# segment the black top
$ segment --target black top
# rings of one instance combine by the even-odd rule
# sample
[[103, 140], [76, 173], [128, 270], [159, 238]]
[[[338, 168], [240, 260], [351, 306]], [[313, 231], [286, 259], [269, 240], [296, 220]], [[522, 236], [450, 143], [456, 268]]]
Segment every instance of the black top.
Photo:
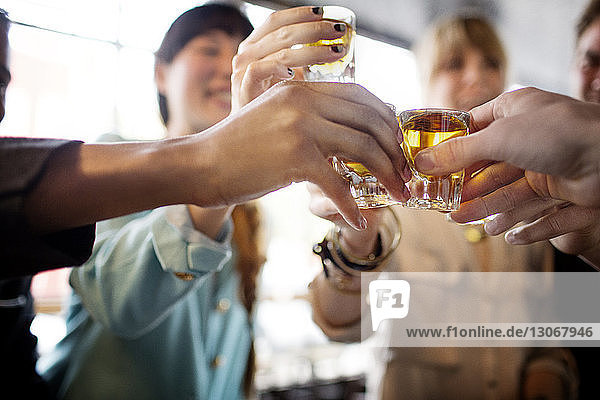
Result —
[[2, 138], [0, 142], [0, 278], [31, 275], [44, 270], [83, 263], [91, 254], [94, 237], [94, 224], [44, 236], [35, 235], [30, 230], [23, 214], [23, 198], [38, 182], [49, 159], [56, 151], [74, 151], [82, 142], [48, 139]]
[[31, 275], [44, 270], [82, 264], [91, 254], [95, 232], [95, 226], [91, 225], [43, 236], [33, 234], [28, 227], [23, 211], [23, 198], [38, 182], [43, 173], [49, 159], [58, 151], [75, 151], [82, 142], [47, 139], [0, 138], [0, 280], [0, 302], [0, 386], [3, 398], [46, 399], [51, 397], [43, 382], [35, 371], [37, 338], [30, 333], [30, 326], [34, 316], [33, 299], [30, 293]]

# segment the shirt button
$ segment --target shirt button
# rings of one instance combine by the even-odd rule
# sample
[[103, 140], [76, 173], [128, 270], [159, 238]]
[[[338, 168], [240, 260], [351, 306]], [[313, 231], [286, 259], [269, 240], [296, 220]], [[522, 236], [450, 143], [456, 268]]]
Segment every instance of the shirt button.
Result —
[[217, 368], [225, 364], [225, 357], [221, 355], [217, 355], [213, 360], [211, 364], [212, 369], [213, 368]]
[[230, 300], [226, 298], [223, 298], [218, 301], [217, 306], [216, 308], [218, 312], [223, 313], [227, 312], [230, 308], [231, 304]]
[[178, 278], [185, 281], [191, 281], [195, 279], [195, 277], [194, 275], [189, 273], [175, 272], [174, 275]]

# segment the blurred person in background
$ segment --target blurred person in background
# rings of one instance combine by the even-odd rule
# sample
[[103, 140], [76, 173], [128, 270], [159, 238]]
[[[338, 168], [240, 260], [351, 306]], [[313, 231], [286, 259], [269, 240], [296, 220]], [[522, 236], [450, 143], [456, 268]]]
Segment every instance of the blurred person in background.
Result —
[[[582, 12], [576, 24], [576, 34], [575, 51], [571, 66], [571, 91], [577, 99], [589, 102], [600, 103], [600, 0], [590, 0]], [[600, 216], [600, 210], [596, 208], [583, 207], [572, 204], [566, 207], [561, 206], [555, 213], [559, 213], [565, 217], [555, 214], [554, 218], [560, 222], [554, 226], [559, 226], [563, 229], [571, 230], [570, 235], [560, 235], [551, 241], [557, 248], [565, 252], [575, 254], [582, 254], [587, 257], [588, 262], [597, 258], [584, 254], [590, 250], [586, 246], [586, 242], [597, 247], [600, 240], [600, 231], [598, 227]], [[594, 372], [600, 349], [596, 348], [572, 348], [580, 366], [581, 383], [580, 388], [581, 398], [600, 398], [600, 388]], [[590, 265], [579, 260], [568, 263], [563, 263], [565, 272], [574, 271], [590, 272], [596, 270]], [[569, 241], [578, 241], [576, 246], [569, 246]], [[564, 226], [567, 219], [570, 226]], [[589, 232], [597, 232], [594, 236]]]
[[[577, 376], [572, 355], [565, 349], [489, 348], [389, 348], [377, 357], [377, 362], [385, 365], [383, 375], [377, 386], [377, 397], [384, 399], [540, 399], [574, 399], [577, 391]], [[554, 267], [552, 248], [547, 242], [516, 248], [507, 244], [502, 238], [487, 236], [480, 225], [460, 225], [448, 220], [444, 214], [397, 207], [381, 210], [364, 211], [369, 223], [366, 231], [356, 231], [343, 222], [332, 203], [313, 185], [311, 207], [315, 214], [334, 222], [340, 231], [327, 233], [326, 240], [331, 241], [334, 235], [338, 235], [339, 251], [345, 250], [349, 259], [367, 260], [393, 253], [384, 263], [373, 270], [426, 272], [439, 271], [453, 272], [508, 271], [552, 271]], [[416, 46], [418, 69], [421, 75], [426, 106], [468, 110], [501, 95], [506, 83], [507, 59], [503, 45], [491, 24], [483, 18], [467, 16], [445, 17], [433, 24]], [[342, 341], [360, 341], [360, 272], [348, 265], [324, 265], [325, 274], [319, 274], [311, 284], [313, 319], [331, 339]], [[398, 218], [402, 235], [397, 249], [392, 248], [386, 225], [397, 223], [389, 215], [390, 210]]]
[[576, 37], [575, 52], [571, 70], [571, 81], [572, 91], [575, 97], [581, 100], [591, 102], [600, 103], [600, 1], [593, 0], [588, 3], [586, 8], [581, 15], [576, 26]]
[[[72, 271], [69, 281], [74, 290], [67, 319], [67, 334], [45, 362], [44, 374], [61, 398], [144, 398], [176, 398], [227, 399], [242, 398], [251, 392], [253, 363], [252, 340], [252, 317], [257, 275], [264, 260], [260, 231], [260, 214], [253, 203], [238, 206], [207, 209], [192, 205], [170, 206], [99, 223], [92, 257], [83, 267]], [[334, 22], [322, 20], [322, 7], [304, 7], [276, 12], [251, 35], [252, 27], [245, 15], [231, 5], [212, 3], [186, 11], [173, 22], [156, 54], [155, 74], [160, 110], [168, 137], [178, 137], [205, 130], [228, 116], [234, 103], [234, 115], [245, 114], [245, 104], [275, 84], [293, 77], [292, 68], [322, 60], [329, 63], [343, 56], [346, 49], [337, 46], [309, 47], [292, 51], [291, 46], [296, 43], [312, 43], [321, 38], [336, 38], [343, 35], [343, 28]], [[363, 95], [377, 106], [378, 127], [392, 142], [398, 123], [383, 103], [356, 85], [340, 85], [337, 89]], [[326, 104], [331, 99], [319, 91], [334, 92], [336, 85], [306, 85], [298, 82], [297, 87], [312, 93], [310, 97], [293, 97], [300, 107], [312, 106], [309, 102]], [[351, 125], [356, 129], [368, 129], [358, 116], [337, 109], [334, 113], [344, 119], [332, 122]], [[279, 154], [277, 148], [298, 143], [281, 143], [272, 139], [273, 154]], [[303, 112], [302, 126], [310, 127], [314, 120]], [[287, 40], [274, 41], [281, 29], [287, 32]], [[264, 123], [269, 126], [272, 115], [265, 108]], [[227, 142], [220, 144], [237, 150], [238, 142]], [[241, 161], [234, 156], [226, 161], [235, 165]], [[328, 106], [319, 108], [328, 113]]]

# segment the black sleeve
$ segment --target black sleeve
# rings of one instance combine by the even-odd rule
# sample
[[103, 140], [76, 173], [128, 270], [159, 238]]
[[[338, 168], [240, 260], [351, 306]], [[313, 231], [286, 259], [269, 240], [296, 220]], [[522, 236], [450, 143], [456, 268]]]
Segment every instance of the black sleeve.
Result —
[[81, 264], [90, 256], [95, 235], [95, 225], [89, 225], [42, 236], [32, 233], [23, 214], [23, 201], [26, 194], [36, 186], [50, 158], [58, 151], [75, 151], [82, 142], [65, 140], [18, 138], [0, 138], [0, 279], [33, 274], [44, 270]]
[[[600, 348], [596, 347], [571, 347], [570, 350], [573, 354], [576, 361], [579, 374], [579, 399], [596, 399], [600, 398], [600, 385], [597, 378], [597, 364], [600, 357]], [[555, 270], [558, 272], [597, 272], [595, 268], [591, 266], [576, 256], [563, 253], [554, 248], [555, 264]]]

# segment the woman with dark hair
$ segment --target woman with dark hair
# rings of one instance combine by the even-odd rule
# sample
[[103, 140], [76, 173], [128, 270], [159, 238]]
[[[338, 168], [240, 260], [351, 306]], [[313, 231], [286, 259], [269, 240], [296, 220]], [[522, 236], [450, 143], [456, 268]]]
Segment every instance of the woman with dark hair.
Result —
[[[97, 237], [92, 256], [82, 267], [72, 271], [70, 279], [74, 292], [67, 319], [67, 335], [40, 367], [60, 398], [111, 399], [148, 399], [155, 398], [236, 399], [248, 394], [252, 375], [252, 307], [255, 296], [256, 276], [264, 260], [259, 240], [259, 213], [253, 204], [208, 209], [189, 204], [170, 206], [101, 222], [97, 228]], [[168, 137], [179, 137], [203, 131], [227, 117], [231, 110], [231, 88], [232, 62], [240, 44], [252, 31], [251, 23], [236, 7], [219, 4], [209, 4], [186, 11], [173, 22], [156, 54], [155, 73], [160, 109]], [[263, 34], [283, 27], [298, 33], [308, 30], [305, 23], [316, 24], [310, 32], [318, 37], [338, 37], [343, 34], [330, 22], [321, 21], [320, 8], [304, 8], [281, 13], [293, 18], [283, 21], [277, 16], [269, 20], [284, 22], [275, 26], [267, 24], [254, 38], [259, 42], [246, 43], [246, 49], [265, 48], [260, 42]], [[246, 54], [236, 64], [245, 66], [236, 75], [243, 78], [246, 69], [256, 72], [252, 65], [263, 61], [266, 55]], [[267, 62], [268, 66], [283, 71], [283, 76], [270, 83], [293, 77], [288, 70], [303, 61], [297, 59], [286, 67]], [[269, 53], [285, 52], [292, 46], [283, 42], [270, 48]], [[297, 54], [309, 62], [316, 51], [308, 48]], [[329, 59], [342, 57], [343, 52], [326, 49]], [[237, 142], [221, 143], [235, 148]], [[260, 79], [260, 75], [249, 73], [252, 78]], [[238, 96], [249, 100], [255, 95]], [[230, 163], [242, 162], [231, 158]]]

